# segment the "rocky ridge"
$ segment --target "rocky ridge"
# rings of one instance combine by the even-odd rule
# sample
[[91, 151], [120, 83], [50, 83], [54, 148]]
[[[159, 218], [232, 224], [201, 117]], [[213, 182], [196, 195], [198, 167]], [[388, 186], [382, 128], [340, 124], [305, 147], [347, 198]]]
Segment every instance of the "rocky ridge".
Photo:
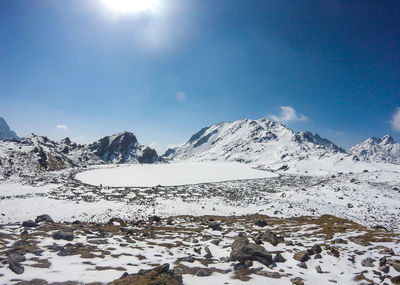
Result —
[[306, 159], [311, 156], [319, 157], [324, 156], [340, 154], [345, 154], [345, 150], [326, 139], [321, 138], [318, 134], [313, 134], [310, 132], [301, 132], [297, 133], [289, 129], [283, 125], [264, 118], [257, 120], [251, 120], [245, 119], [232, 122], [226, 122], [210, 126], [202, 129], [191, 137], [186, 143], [179, 147], [167, 150], [163, 156], [169, 159], [180, 160], [219, 160], [234, 161], [250, 163], [267, 163]]
[[132, 133], [124, 132], [109, 136], [104, 137], [97, 141], [87, 145], [83, 145], [77, 144], [66, 138], [58, 142], [53, 141], [43, 136], [39, 136], [32, 134], [18, 141], [2, 141], [0, 144], [0, 177], [6, 178], [15, 175], [20, 177], [31, 176], [38, 172], [59, 170], [72, 167], [84, 167], [88, 165], [126, 163], [152, 163], [162, 161], [155, 150], [149, 147], [139, 144], [135, 136]]

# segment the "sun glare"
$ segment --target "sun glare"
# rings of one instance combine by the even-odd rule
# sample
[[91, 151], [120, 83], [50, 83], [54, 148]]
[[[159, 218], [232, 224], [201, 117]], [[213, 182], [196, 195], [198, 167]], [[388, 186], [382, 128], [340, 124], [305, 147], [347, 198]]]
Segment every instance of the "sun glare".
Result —
[[102, 1], [108, 8], [117, 12], [124, 13], [133, 13], [150, 12], [154, 12], [158, 5], [159, 0], [102, 0]]

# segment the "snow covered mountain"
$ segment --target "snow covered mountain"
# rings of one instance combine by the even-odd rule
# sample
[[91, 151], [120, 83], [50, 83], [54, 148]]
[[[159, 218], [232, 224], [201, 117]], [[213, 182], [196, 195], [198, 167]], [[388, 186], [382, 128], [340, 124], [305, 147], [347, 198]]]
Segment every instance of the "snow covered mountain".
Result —
[[19, 176], [31, 175], [37, 172], [59, 170], [71, 167], [110, 163], [153, 163], [162, 160], [155, 150], [143, 145], [139, 144], [135, 136], [127, 131], [110, 136], [106, 136], [95, 142], [87, 145], [81, 145], [71, 142], [69, 138], [65, 138], [59, 142], [52, 141], [46, 137], [32, 134], [24, 138], [20, 141], [0, 141], [0, 176], [7, 177], [16, 174]]
[[244, 119], [232, 122], [225, 122], [210, 126], [202, 129], [191, 137], [186, 143], [179, 147], [167, 150], [164, 156], [169, 159], [180, 160], [222, 160], [243, 162], [268, 163], [305, 159], [311, 156], [318, 157], [340, 153], [345, 153], [345, 150], [326, 139], [321, 138], [319, 135], [308, 132], [294, 132], [283, 125], [264, 118], [263, 119], [255, 120]]
[[0, 140], [13, 140], [11, 139], [19, 140], [19, 138], [15, 132], [11, 130], [4, 118], [0, 117]]
[[385, 135], [382, 139], [373, 137], [367, 139], [350, 148], [348, 152], [355, 156], [364, 161], [377, 162], [400, 163], [400, 143], [395, 142], [393, 138], [389, 135]]

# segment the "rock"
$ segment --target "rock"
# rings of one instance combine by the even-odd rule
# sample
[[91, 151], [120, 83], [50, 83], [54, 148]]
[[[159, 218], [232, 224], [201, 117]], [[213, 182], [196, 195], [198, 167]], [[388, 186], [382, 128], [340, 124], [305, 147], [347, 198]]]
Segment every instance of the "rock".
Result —
[[361, 265], [365, 267], [374, 267], [374, 264], [372, 264], [376, 261], [370, 257], [367, 257], [369, 258], [364, 258], [366, 259], [362, 260]]
[[206, 277], [211, 275], [211, 272], [200, 269], [201, 270], [196, 271], [195, 276], [202, 277]]
[[193, 251], [198, 254], [201, 254], [201, 247], [197, 248], [194, 248]]
[[217, 246], [219, 245], [222, 240], [220, 239], [215, 239], [211, 241], [211, 243]]
[[297, 266], [301, 268], [306, 269], [308, 268], [307, 264], [304, 262], [302, 262], [297, 265]]
[[12, 253], [10, 254], [9, 254], [7, 258], [7, 262], [10, 264], [11, 263], [17, 263], [24, 262], [26, 260], [25, 256], [18, 254]]
[[372, 244], [367, 240], [363, 238], [349, 238], [351, 241], [359, 245], [366, 246], [371, 246]]
[[303, 280], [299, 277], [295, 277], [297, 278], [292, 278], [291, 281], [293, 285], [304, 285], [304, 284]]
[[232, 261], [236, 261], [243, 262], [247, 260], [257, 261], [267, 266], [271, 265], [273, 263], [272, 259], [272, 255], [267, 252], [264, 247], [256, 244], [250, 244], [247, 238], [242, 236], [238, 236], [233, 243], [231, 247], [232, 251], [231, 250], [230, 258]]
[[334, 256], [338, 258], [339, 258], [340, 254], [337, 248], [333, 247], [331, 247], [330, 253]]
[[167, 263], [149, 270], [139, 270], [139, 272], [135, 274], [128, 274], [124, 273], [122, 277], [108, 284], [110, 285], [134, 284], [163, 285], [161, 284], [182, 285], [182, 271], [178, 269], [169, 270], [169, 264]]
[[393, 277], [390, 279], [392, 283], [397, 285], [400, 284], [400, 275]]
[[322, 252], [322, 249], [320, 245], [316, 244], [312, 246], [311, 250], [312, 254], [318, 254]]
[[268, 224], [266, 221], [262, 220], [257, 220], [255, 223], [256, 226], [263, 227], [267, 226]]
[[199, 243], [199, 240], [198, 239], [194, 239], [193, 238], [192, 243]]
[[23, 274], [24, 272], [24, 267], [18, 262], [12, 262], [11, 264], [10, 262], [8, 268], [12, 271], [17, 274]]
[[46, 214], [42, 214], [44, 215], [40, 215], [36, 217], [35, 222], [38, 223], [43, 222], [50, 223], [54, 223], [53, 219], [48, 215]]
[[209, 226], [209, 228], [213, 229], [211, 230], [219, 231], [223, 231], [223, 229], [219, 223], [210, 223]]
[[213, 256], [209, 248], [207, 247], [205, 247], [206, 254], [203, 256], [208, 259], [212, 257]]
[[265, 270], [255, 273], [258, 275], [264, 276], [269, 278], [280, 279], [282, 276], [278, 272], [264, 271]]
[[149, 217], [149, 222], [152, 223], [159, 223], [161, 222], [161, 218], [157, 216], [153, 215], [155, 216]]
[[383, 265], [385, 266], [381, 266], [380, 265], [379, 270], [387, 274], [388, 272], [389, 274], [390, 268], [388, 265]]
[[348, 208], [353, 208], [354, 207], [353, 204], [349, 203], [347, 205]]
[[397, 272], [400, 272], [400, 260], [393, 260], [395, 261], [391, 261], [390, 264]]
[[387, 259], [385, 256], [383, 258], [382, 256], [379, 260], [379, 266], [383, 266], [386, 265], [387, 261]]
[[318, 253], [318, 255], [317, 253], [314, 257], [314, 259], [322, 259], [322, 255]]
[[348, 241], [341, 238], [339, 238], [335, 239], [332, 243], [337, 244], [348, 244]]
[[282, 263], [286, 261], [286, 260], [279, 252], [278, 255], [277, 253], [273, 259], [274, 262], [278, 263]]
[[38, 225], [37, 223], [31, 220], [26, 220], [28, 221], [24, 221], [22, 224], [23, 227], [37, 227]]
[[310, 258], [308, 251], [300, 251], [302, 252], [298, 252], [294, 254], [293, 258], [298, 261], [303, 262], [308, 261]]
[[62, 239], [63, 240], [72, 241], [74, 238], [74, 236], [72, 232], [60, 231], [59, 231], [52, 235], [53, 239], [58, 240]]
[[184, 262], [193, 263], [195, 260], [196, 259], [192, 256], [187, 256], [189, 257], [185, 257], [180, 260]]
[[114, 217], [110, 219], [107, 223], [109, 225], [125, 226], [126, 226], [126, 224], [122, 219], [117, 217]]
[[315, 267], [317, 273], [321, 273], [319, 274], [323, 273], [323, 272], [320, 265], [319, 265]]
[[266, 231], [259, 236], [262, 241], [266, 241], [273, 245], [274, 246], [278, 245], [278, 243], [283, 242], [285, 242], [284, 241], [283, 237], [278, 237], [277, 235], [270, 231]]

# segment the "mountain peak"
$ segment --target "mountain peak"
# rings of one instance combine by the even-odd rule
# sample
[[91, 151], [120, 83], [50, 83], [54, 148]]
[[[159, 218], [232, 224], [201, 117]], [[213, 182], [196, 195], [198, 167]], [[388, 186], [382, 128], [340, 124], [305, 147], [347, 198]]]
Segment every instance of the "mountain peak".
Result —
[[395, 142], [392, 136], [388, 134], [386, 135], [382, 138], [381, 143], [386, 145], [389, 144], [394, 144]]
[[224, 122], [203, 128], [189, 139], [184, 145], [167, 151], [164, 156], [172, 159], [185, 160], [183, 159], [206, 160], [223, 160], [243, 162], [281, 162], [282, 160], [297, 159], [301, 159], [311, 155], [320, 156], [326, 153], [345, 152], [345, 151], [328, 140], [322, 138], [318, 135], [314, 135], [310, 132], [303, 132], [297, 133], [281, 124], [270, 120], [266, 118], [262, 118], [257, 120], [243, 119], [232, 122]]
[[11, 140], [15, 139], [18, 140], [20, 139], [15, 132], [11, 130], [6, 121], [4, 118], [0, 117], [0, 139], [3, 140]]

